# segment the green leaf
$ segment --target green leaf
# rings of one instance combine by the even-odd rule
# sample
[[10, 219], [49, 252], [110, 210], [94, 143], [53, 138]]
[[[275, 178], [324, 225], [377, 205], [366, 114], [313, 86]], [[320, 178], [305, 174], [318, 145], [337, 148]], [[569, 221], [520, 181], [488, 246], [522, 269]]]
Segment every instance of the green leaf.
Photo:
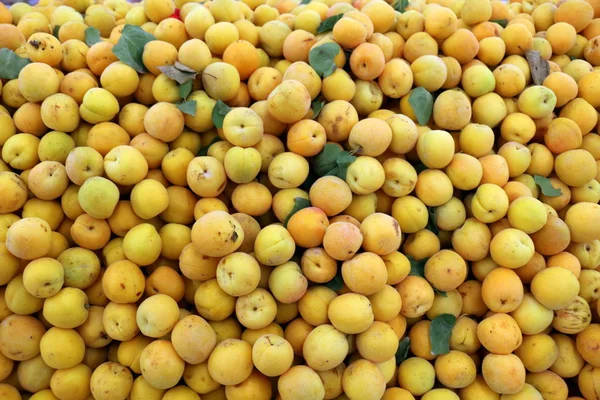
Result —
[[299, 188], [308, 192], [314, 183], [319, 177], [313, 170], [314, 169], [310, 167], [308, 175], [304, 182], [299, 186]]
[[300, 4], [304, 4], [305, 5], [310, 3], [312, 1], [310, 0], [303, 0], [300, 2]]
[[490, 20], [490, 22], [496, 23], [503, 27], [504, 29], [507, 26], [508, 22], [508, 20], [506, 19], [501, 19], [497, 20]]
[[327, 143], [323, 150], [313, 158], [313, 166], [312, 170], [318, 177], [327, 176], [336, 176], [344, 180], [346, 179], [347, 171], [350, 164], [356, 160], [356, 158], [352, 153], [345, 151], [339, 146], [332, 143]]
[[357, 157], [346, 151], [339, 152], [336, 158], [336, 162], [338, 166], [343, 166], [347, 167], [356, 160]]
[[400, 365], [408, 356], [409, 351], [411, 342], [409, 337], [405, 336], [402, 340], [399, 341], [399, 345], [396, 353], [395, 354], [396, 366]]
[[318, 100], [316, 99], [312, 102], [311, 106], [314, 115], [313, 115], [312, 119], [315, 120], [316, 120], [321, 111], [325, 104], [325, 101], [323, 100]]
[[179, 94], [182, 99], [187, 99], [192, 90], [193, 85], [193, 81], [191, 80], [179, 85]]
[[336, 176], [343, 180], [346, 180], [347, 170], [350, 164], [356, 160], [356, 157], [346, 151], [343, 151], [337, 154], [336, 161], [336, 166], [325, 175], [331, 175]]
[[448, 297], [447, 293], [444, 291], [438, 290], [440, 289], [433, 288], [435, 293], [436, 293], [442, 296], [443, 297]]
[[85, 31], [85, 41], [88, 47], [90, 47], [95, 44], [101, 41], [101, 37], [100, 32], [99, 30], [93, 27], [87, 27]]
[[212, 120], [216, 128], [222, 128], [224, 119], [227, 114], [232, 108], [230, 107], [222, 101], [218, 100], [212, 111]]
[[322, 151], [314, 157], [313, 162], [314, 167], [314, 171], [319, 177], [324, 176], [333, 169], [337, 166], [337, 159], [338, 155], [344, 151], [337, 145], [332, 143], [327, 143], [324, 147]]
[[344, 66], [343, 68], [347, 73], [351, 75], [353, 74], [351, 65], [350, 64], [350, 58], [352, 54], [352, 50], [350, 49], [343, 49], [345, 56], [346, 61]]
[[59, 33], [61, 26], [57, 25], [55, 27], [54, 25], [53, 31], [53, 35], [54, 37], [58, 38]]
[[433, 97], [431, 93], [422, 87], [417, 87], [410, 92], [409, 98], [409, 102], [415, 114], [420, 125], [425, 126], [429, 121], [431, 117], [433, 109]]
[[416, 169], [414, 170], [419, 174], [425, 170], [428, 169], [426, 165], [423, 163], [419, 163], [419, 164], [412, 166]]
[[576, 56], [570, 55], [569, 57], [571, 61], [575, 60], [578, 58]]
[[347, 172], [347, 167], [340, 166], [336, 166], [330, 171], [325, 175], [328, 176], [336, 176], [343, 180], [347, 179], [346, 178]]
[[399, 0], [395, 2], [393, 6], [394, 10], [398, 11], [399, 12], [404, 13], [409, 5], [409, 1], [407, 0]]
[[425, 274], [424, 270], [426, 262], [427, 262], [427, 258], [420, 260], [416, 260], [410, 256], [407, 256], [408, 260], [409, 260], [411, 269], [409, 274], [415, 276], [419, 276], [423, 278], [425, 278]]
[[27, 58], [21, 58], [15, 53], [11, 50], [7, 48], [2, 48], [0, 51], [0, 78], [5, 79], [17, 79], [22, 68], [32, 62]]
[[428, 222], [426, 228], [426, 229], [431, 231], [432, 232], [437, 235], [439, 232], [439, 228], [437, 227], [436, 220], [436, 207], [428, 207]]
[[197, 75], [196, 71], [176, 61], [173, 65], [167, 65], [158, 67], [159, 70], [169, 78], [175, 81], [181, 85], [195, 79]]
[[343, 13], [338, 14], [323, 20], [317, 29], [317, 34], [327, 32], [332, 30], [336, 22], [343, 18]]
[[338, 55], [341, 48], [337, 43], [326, 43], [312, 49], [309, 53], [309, 63], [311, 66], [318, 74], [324, 78], [330, 75], [335, 71], [337, 67], [333, 59]]
[[208, 151], [209, 149], [213, 144], [218, 142], [222, 140], [217, 134], [209, 143], [209, 144], [204, 147], [201, 148], [198, 153], [198, 156], [207, 156]]
[[430, 334], [431, 350], [434, 355], [446, 354], [450, 351], [449, 346], [450, 337], [454, 326], [456, 322], [456, 317], [451, 314], [441, 314], [432, 320], [430, 328]]
[[334, 291], [338, 291], [342, 289], [344, 287], [344, 283], [343, 278], [341, 272], [341, 268], [338, 268], [337, 272], [334, 278], [323, 285]]
[[290, 212], [287, 216], [284, 222], [284, 228], [285, 226], [286, 228], [290, 218], [297, 212], [303, 209], [311, 206], [310, 200], [300, 197], [295, 197], [294, 200], [294, 206]]
[[122, 62], [131, 67], [140, 73], [144, 73], [148, 71], [143, 64], [142, 57], [145, 45], [149, 42], [155, 40], [155, 37], [149, 33], [145, 32], [142, 28], [127, 23], [123, 29], [122, 34], [117, 44], [113, 47], [112, 51]]
[[194, 116], [196, 115], [196, 107], [197, 105], [195, 100], [190, 100], [192, 101], [184, 101], [176, 104], [176, 107], [182, 112], [189, 115]]
[[548, 197], [557, 197], [562, 195], [562, 189], [553, 187], [552, 182], [548, 178], [538, 175], [534, 175], [534, 182], [541, 188], [542, 194]]

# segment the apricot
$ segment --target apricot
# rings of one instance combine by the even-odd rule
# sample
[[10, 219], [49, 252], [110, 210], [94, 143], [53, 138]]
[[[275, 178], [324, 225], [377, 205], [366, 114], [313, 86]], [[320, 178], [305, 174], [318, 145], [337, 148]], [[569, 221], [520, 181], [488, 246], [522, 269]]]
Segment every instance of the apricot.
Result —
[[323, 246], [326, 252], [333, 258], [340, 261], [343, 261], [351, 259], [361, 246], [364, 238], [358, 227], [348, 222], [337, 222], [327, 226], [323, 239]]

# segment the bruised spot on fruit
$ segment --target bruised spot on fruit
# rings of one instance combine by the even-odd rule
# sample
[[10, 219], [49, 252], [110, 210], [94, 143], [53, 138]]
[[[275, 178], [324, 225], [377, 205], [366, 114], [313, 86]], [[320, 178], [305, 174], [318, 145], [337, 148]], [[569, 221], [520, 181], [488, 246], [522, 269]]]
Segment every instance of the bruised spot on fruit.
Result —
[[393, 222], [393, 226], [396, 233], [396, 234], [400, 234], [400, 230], [398, 222], [394, 219]]
[[237, 241], [238, 237], [238, 235], [236, 231], [234, 230], [232, 234], [230, 240], [231, 238], [231, 241], [235, 243]]

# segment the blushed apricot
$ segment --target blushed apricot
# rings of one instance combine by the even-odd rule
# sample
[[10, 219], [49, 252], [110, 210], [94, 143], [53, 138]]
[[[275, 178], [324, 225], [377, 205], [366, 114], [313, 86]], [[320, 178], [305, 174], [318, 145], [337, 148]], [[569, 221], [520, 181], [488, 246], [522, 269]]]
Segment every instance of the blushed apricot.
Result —
[[317, 72], [307, 63], [303, 61], [299, 61], [291, 64], [285, 70], [283, 77], [283, 81], [290, 80], [295, 80], [303, 84], [309, 92], [311, 99], [315, 99], [320, 94], [322, 86], [322, 82]]
[[383, 289], [387, 280], [387, 269], [381, 257], [374, 253], [370, 252], [365, 252], [356, 255], [350, 259], [343, 262], [341, 269], [342, 275], [344, 282], [352, 292], [361, 294], [367, 296], [373, 295]]
[[359, 120], [358, 113], [355, 107], [350, 102], [342, 100], [334, 100], [324, 106], [319, 115], [317, 120], [325, 129], [329, 141], [341, 142], [347, 139], [352, 128]]
[[444, 40], [453, 33], [457, 28], [457, 18], [455, 13], [450, 8], [444, 7], [435, 7], [428, 11], [425, 15], [424, 27], [426, 32], [430, 34], [434, 38], [438, 40]]
[[580, 262], [576, 256], [568, 252], [564, 251], [556, 254], [548, 258], [546, 262], [547, 267], [552, 267], [559, 266], [568, 269], [574, 273], [576, 277], [580, 277], [582, 267]]
[[429, 91], [433, 92], [443, 87], [447, 81], [448, 69], [445, 62], [440, 57], [429, 55], [425, 55], [416, 59], [410, 66], [412, 73], [415, 85], [423, 87]]
[[600, 27], [598, 18], [595, 18], [579, 33], [587, 39], [590, 40], [595, 37], [599, 35], [600, 33], [599, 31]]
[[489, 351], [495, 354], [510, 354], [520, 346], [523, 341], [523, 337], [517, 322], [509, 315], [505, 313], [499, 312], [481, 321], [477, 327], [477, 335], [483, 346]]
[[568, 227], [564, 221], [555, 215], [549, 214], [547, 220], [547, 222], [542, 229], [531, 235], [531, 238], [534, 242], [536, 251], [547, 256], [556, 254], [561, 252], [568, 247], [570, 240], [570, 232]]
[[522, 390], [525, 383], [525, 379], [526, 371], [522, 362], [516, 355], [512, 354], [502, 355], [490, 353], [484, 357], [482, 364], [482, 373], [485, 381], [494, 392], [504, 394], [515, 394]]
[[553, 54], [558, 55], [564, 54], [570, 51], [573, 46], [575, 45], [577, 33], [574, 27], [568, 23], [564, 22], [558, 22], [548, 27], [546, 34], [546, 38], [551, 45]]
[[485, 38], [494, 37], [498, 37], [499, 31], [498, 27], [493, 22], [489, 21], [483, 21], [471, 26], [471, 30], [480, 42]]
[[96, 250], [100, 249], [106, 245], [110, 239], [111, 232], [110, 227], [107, 221], [95, 219], [85, 213], [76, 218], [70, 229], [70, 234], [73, 241], [81, 247], [92, 250]]
[[404, 59], [411, 63], [421, 56], [426, 55], [438, 55], [438, 42], [426, 32], [417, 32], [406, 38], [406, 42], [404, 46]]
[[302, 119], [309, 109], [311, 104], [311, 97], [309, 91], [301, 82], [294, 80], [287, 80], [282, 82], [274, 88], [272, 92], [267, 96], [268, 108], [269, 113], [276, 119], [284, 123], [291, 123], [296, 122]]
[[466, 64], [475, 58], [479, 50], [479, 42], [473, 33], [469, 30], [463, 28], [459, 28], [445, 40], [441, 46], [441, 49], [445, 55], [455, 58], [460, 64]]
[[412, 10], [406, 10], [406, 12], [398, 16], [398, 20], [396, 26], [396, 31], [406, 40], [411, 36], [416, 33], [424, 31], [424, 18], [423, 14], [414, 9]]
[[7, 48], [14, 51], [19, 47], [25, 43], [25, 38], [23, 34], [16, 26], [9, 23], [2, 23], [0, 26], [0, 37], [2, 38], [0, 44], [1, 48]]
[[45, 220], [35, 217], [31, 217], [21, 219], [11, 224], [6, 233], [6, 249], [12, 254], [22, 259], [31, 260], [46, 256], [50, 250], [51, 244], [51, 230], [49, 225]]
[[288, 222], [287, 228], [297, 245], [307, 248], [317, 247], [321, 245], [327, 228], [330, 225], [326, 214], [320, 209], [316, 207], [308, 207], [299, 211], [292, 216]]
[[524, 292], [523, 285], [518, 275], [513, 271], [507, 268], [494, 268], [485, 278], [482, 285], [482, 298], [489, 309], [495, 312], [511, 312], [517, 309], [523, 298]]
[[501, 188], [506, 192], [510, 202], [511, 202], [520, 197], [525, 197], [532, 196], [531, 190], [524, 184], [520, 182], [516, 181], [509, 181]]
[[297, 29], [291, 33], [285, 38], [283, 46], [283, 55], [285, 59], [291, 62], [300, 61], [308, 61], [308, 55], [311, 48], [316, 42], [315, 36], [311, 33], [301, 29]]
[[290, 127], [287, 134], [287, 145], [289, 150], [306, 157], [314, 156], [320, 152], [325, 145], [327, 138], [325, 131], [321, 124], [313, 120], [307, 119], [296, 122]]
[[544, 141], [548, 149], [555, 154], [560, 154], [570, 150], [578, 149], [582, 143], [582, 135], [579, 126], [573, 121], [567, 118], [561, 117], [552, 120], [549, 124], [546, 132], [544, 136]]
[[596, 126], [598, 119], [598, 115], [593, 106], [586, 100], [583, 98], [579, 97], [570, 101], [562, 107], [558, 116], [567, 118], [573, 120], [579, 125], [582, 135], [585, 135], [590, 132]]
[[588, 26], [594, 17], [594, 10], [588, 1], [568, 0], [559, 5], [554, 15], [555, 23], [565, 22], [574, 27], [578, 33]]
[[359, 79], [368, 81], [377, 78], [383, 72], [385, 65], [385, 57], [382, 50], [377, 45], [370, 43], [362, 43], [354, 49], [350, 58], [350, 66], [352, 71]]
[[515, 142], [508, 142], [502, 145], [498, 151], [498, 155], [506, 159], [509, 170], [509, 176], [514, 178], [524, 173], [530, 165], [532, 157], [529, 149], [525, 145]]
[[334, 26], [332, 31], [334, 40], [343, 47], [349, 49], [353, 49], [366, 42], [368, 32], [366, 26], [359, 21], [355, 19], [347, 17], [342, 17]]
[[348, 144], [357, 154], [376, 157], [384, 153], [389, 146], [392, 140], [392, 130], [388, 124], [384, 121], [376, 118], [367, 118], [352, 126], [348, 140]]
[[562, 107], [577, 96], [578, 91], [577, 82], [569, 75], [563, 72], [555, 72], [548, 75], [543, 81], [543, 85], [551, 89], [555, 94], [557, 98], [556, 107]]
[[320, 178], [311, 186], [309, 194], [311, 203], [314, 206], [319, 208], [324, 211], [327, 216], [334, 216], [340, 213], [349, 206], [352, 200], [352, 193], [347, 183], [339, 177], [333, 176], [325, 176]]
[[482, 39], [479, 43], [479, 49], [477, 54], [477, 58], [485, 64], [491, 67], [497, 65], [501, 62], [505, 55], [506, 50], [506, 46], [504, 42], [500, 37], [496, 36], [488, 37]]
[[481, 183], [492, 183], [503, 187], [508, 181], [510, 177], [510, 172], [508, 163], [506, 159], [500, 155], [496, 154], [492, 154], [479, 158], [482, 168], [483, 173], [482, 176]]
[[323, 240], [323, 246], [326, 252], [333, 258], [340, 261], [351, 259], [361, 246], [363, 241], [363, 236], [359, 228], [352, 224], [347, 222], [337, 222], [327, 226]]
[[394, 44], [391, 39], [382, 33], [374, 33], [368, 41], [368, 43], [374, 44], [378, 46], [382, 51], [384, 55], [385, 62], [389, 62], [392, 58], [394, 53]]
[[[197, 72], [201, 73], [211, 61], [211, 54], [209, 48], [202, 40], [195, 38], [192, 39], [188, 40], [179, 47], [178, 52], [178, 61]], [[172, 50], [170, 47], [169, 50], [172, 54]]]
[[471, 103], [467, 95], [461, 89], [453, 89], [442, 92], [435, 100], [433, 108], [433, 120], [441, 129], [454, 130], [459, 130], [465, 127], [470, 122], [472, 115], [472, 110]]
[[575, 149], [566, 151], [558, 155], [555, 160], [555, 170], [558, 177], [562, 182], [570, 186], [577, 187], [582, 185], [594, 178], [596, 176], [597, 170], [593, 156], [588, 152], [582, 149]]
[[437, 290], [446, 291], [454, 290], [463, 283], [467, 275], [467, 268], [466, 263], [462, 257], [453, 251], [444, 249], [436, 253], [428, 259], [425, 265], [425, 277]]
[[506, 55], [512, 55], [514, 54], [521, 55], [525, 54], [525, 51], [531, 50], [533, 45], [533, 38], [531, 33], [524, 24], [516, 23], [508, 26], [500, 33], [500, 36], [506, 44]]
[[598, 93], [597, 86], [600, 79], [600, 71], [595, 71], [581, 77], [578, 82], [579, 92], [579, 97], [585, 99], [588, 103], [594, 107], [600, 107], [600, 100], [598, 100]]
[[519, 94], [525, 88], [526, 78], [524, 72], [516, 66], [511, 64], [502, 64], [496, 68], [493, 72], [496, 82], [495, 92], [503, 97], [513, 97]]
[[400, 293], [402, 300], [402, 305], [401, 314], [408, 318], [415, 318], [425, 314], [433, 305], [435, 294], [431, 286], [426, 279], [422, 278], [422, 277], [410, 275], [396, 286], [396, 290]]
[[361, 12], [369, 17], [373, 23], [374, 29], [375, 32], [384, 33], [388, 31], [392, 26], [394, 22], [395, 18], [395, 13], [393, 8], [389, 4], [384, 1], [374, 1], [368, 3], [362, 7]]
[[161, 266], [152, 271], [152, 273], [146, 278], [146, 294], [149, 296], [161, 293], [170, 296], [176, 301], [181, 301], [183, 298], [185, 290], [185, 284], [183, 278], [172, 268], [165, 266]]
[[223, 61], [232, 65], [235, 66], [239, 73], [241, 81], [249, 78], [255, 70], [259, 69], [259, 54], [255, 47], [250, 42], [243, 40], [237, 40], [227, 46], [223, 53]]

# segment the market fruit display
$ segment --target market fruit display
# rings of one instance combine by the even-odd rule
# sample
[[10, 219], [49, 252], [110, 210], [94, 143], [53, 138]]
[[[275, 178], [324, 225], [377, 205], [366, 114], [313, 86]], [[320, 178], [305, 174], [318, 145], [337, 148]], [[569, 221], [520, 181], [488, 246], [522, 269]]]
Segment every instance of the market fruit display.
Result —
[[35, 4], [0, 5], [0, 391], [1, 400], [344, 400], [599, 400], [600, 393], [600, 0], [208, 0], [204, 2], [184, 0], [41, 0]]

